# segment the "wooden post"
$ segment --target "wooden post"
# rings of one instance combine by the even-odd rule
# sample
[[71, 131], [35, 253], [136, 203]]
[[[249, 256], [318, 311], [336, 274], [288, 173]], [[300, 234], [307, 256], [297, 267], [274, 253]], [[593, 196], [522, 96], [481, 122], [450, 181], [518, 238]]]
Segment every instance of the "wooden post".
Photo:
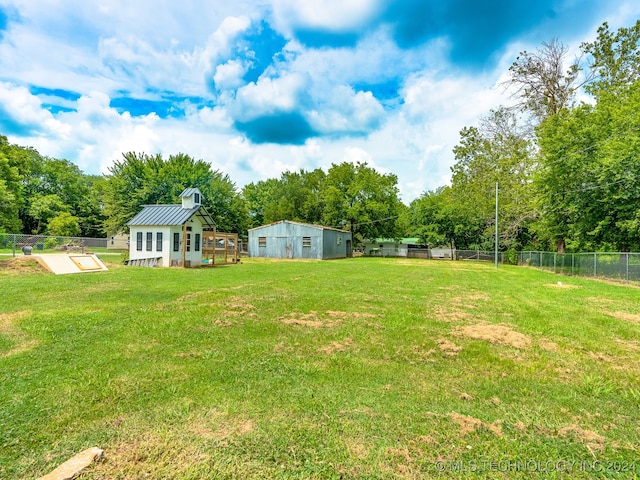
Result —
[[216, 247], [216, 234], [217, 230], [215, 225], [214, 224], [213, 233], [213, 243], [212, 247], [213, 251], [212, 258], [212, 265], [216, 266], [215, 265]]

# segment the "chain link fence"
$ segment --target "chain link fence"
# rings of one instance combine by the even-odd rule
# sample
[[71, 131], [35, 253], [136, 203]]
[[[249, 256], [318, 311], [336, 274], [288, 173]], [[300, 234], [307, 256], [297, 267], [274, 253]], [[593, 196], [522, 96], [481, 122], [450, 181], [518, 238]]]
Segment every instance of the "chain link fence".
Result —
[[30, 252], [35, 254], [40, 253], [54, 253], [77, 252], [85, 253], [94, 249], [107, 249], [107, 238], [74, 237], [56, 236], [21, 234], [10, 234], [0, 233], [0, 253], [14, 255]]
[[574, 253], [563, 254], [548, 252], [527, 251], [519, 253], [519, 264], [528, 265], [566, 275], [607, 278], [620, 281], [633, 282], [640, 282], [640, 253], [614, 252]]

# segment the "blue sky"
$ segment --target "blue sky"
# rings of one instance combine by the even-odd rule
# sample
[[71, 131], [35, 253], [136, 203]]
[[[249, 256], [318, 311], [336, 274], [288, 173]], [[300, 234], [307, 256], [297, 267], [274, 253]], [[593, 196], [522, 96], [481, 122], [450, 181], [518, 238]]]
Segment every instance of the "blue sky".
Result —
[[207, 161], [233, 179], [239, 188], [250, 182], [278, 176], [285, 170], [329, 168], [332, 163], [365, 161], [381, 172], [397, 174], [403, 201], [408, 203], [425, 191], [449, 183], [453, 154], [462, 127], [474, 125], [493, 108], [514, 102], [499, 85], [520, 50], [532, 51], [556, 37], [576, 55], [581, 41], [594, 41], [598, 27], [606, 20], [612, 29], [633, 25], [640, 16], [640, 2], [623, 0], [490, 0], [306, 0], [192, 0], [185, 2], [163, 0], [0, 0], [0, 133], [14, 143], [36, 147], [44, 155], [71, 160], [87, 173], [106, 173], [112, 162], [128, 151], [169, 154], [182, 152]]

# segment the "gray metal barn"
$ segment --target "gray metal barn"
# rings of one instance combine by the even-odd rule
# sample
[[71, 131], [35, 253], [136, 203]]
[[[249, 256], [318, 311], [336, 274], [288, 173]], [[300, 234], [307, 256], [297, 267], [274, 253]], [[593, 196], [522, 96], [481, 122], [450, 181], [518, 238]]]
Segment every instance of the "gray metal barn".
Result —
[[250, 257], [282, 258], [297, 259], [329, 259], [344, 258], [352, 256], [352, 236], [350, 232], [329, 227], [289, 221], [281, 221], [248, 230], [248, 249]]

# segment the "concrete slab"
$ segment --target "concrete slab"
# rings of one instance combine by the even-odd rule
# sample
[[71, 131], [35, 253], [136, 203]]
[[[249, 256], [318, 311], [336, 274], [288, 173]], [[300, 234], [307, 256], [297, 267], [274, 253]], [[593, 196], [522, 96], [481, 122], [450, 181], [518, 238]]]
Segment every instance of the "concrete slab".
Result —
[[107, 271], [108, 269], [104, 263], [94, 254], [44, 254], [33, 256], [43, 267], [55, 274], [62, 274], [83, 273], [101, 271]]

